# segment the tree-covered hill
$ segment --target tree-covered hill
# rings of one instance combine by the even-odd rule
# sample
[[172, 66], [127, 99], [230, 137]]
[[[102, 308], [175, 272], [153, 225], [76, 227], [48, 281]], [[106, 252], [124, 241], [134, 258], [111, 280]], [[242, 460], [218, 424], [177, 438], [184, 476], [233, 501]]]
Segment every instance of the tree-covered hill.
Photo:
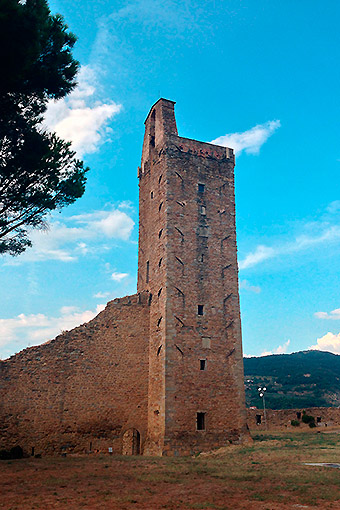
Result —
[[302, 351], [297, 353], [248, 358], [244, 358], [244, 364], [246, 399], [247, 406], [262, 407], [262, 402], [258, 394], [258, 387], [265, 386], [267, 390], [265, 395], [267, 407], [273, 409], [282, 409], [310, 407], [335, 407], [340, 406], [340, 356], [328, 352], [314, 351]]

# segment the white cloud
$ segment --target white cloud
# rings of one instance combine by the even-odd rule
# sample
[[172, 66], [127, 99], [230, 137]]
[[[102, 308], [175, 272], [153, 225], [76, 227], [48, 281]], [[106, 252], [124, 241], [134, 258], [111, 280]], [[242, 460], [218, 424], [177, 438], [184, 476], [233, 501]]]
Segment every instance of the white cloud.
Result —
[[97, 89], [96, 74], [94, 70], [88, 66], [83, 66], [78, 75], [78, 86], [65, 98], [55, 101], [50, 101], [45, 115], [44, 126], [48, 129], [56, 132], [58, 136], [67, 141], [71, 141], [73, 149], [77, 151], [78, 155], [81, 157], [86, 154], [95, 152], [110, 131], [108, 124], [111, 119], [121, 111], [121, 105], [111, 101], [106, 103], [98, 102], [95, 98]]
[[329, 313], [320, 311], [315, 313], [314, 316], [319, 319], [336, 320], [340, 320], [340, 308], [334, 310]]
[[233, 148], [236, 154], [240, 154], [243, 150], [247, 153], [252, 154], [258, 154], [261, 147], [268, 139], [281, 125], [279, 120], [273, 120], [265, 123], [257, 125], [250, 129], [244, 132], [227, 134], [219, 137], [212, 141], [211, 143], [231, 148]]
[[69, 220], [81, 225], [84, 229], [93, 234], [96, 232], [108, 238], [118, 238], [126, 241], [130, 236], [134, 223], [133, 221], [126, 212], [120, 210], [120, 205], [119, 208], [109, 211], [101, 210], [70, 217]]
[[254, 251], [245, 256], [245, 258], [239, 262], [239, 269], [245, 269], [251, 267], [269, 259], [282, 255], [287, 255], [307, 249], [311, 247], [340, 240], [340, 228], [338, 225], [328, 226], [330, 225], [325, 226], [314, 223], [314, 230], [321, 230], [318, 234], [314, 235], [306, 234], [302, 234], [295, 237], [293, 242], [279, 243], [273, 246], [266, 246], [262, 244], [258, 245]]
[[97, 252], [101, 249], [105, 249], [105, 245], [99, 244], [110, 239], [116, 239], [127, 241], [130, 236], [134, 226], [134, 222], [129, 215], [118, 207], [107, 210], [94, 211], [90, 213], [65, 218], [64, 222], [58, 221], [52, 221], [48, 229], [41, 231], [33, 230], [30, 237], [34, 246], [16, 258], [10, 257], [6, 259], [8, 265], [16, 265], [21, 263], [30, 261], [57, 260], [64, 262], [71, 262], [77, 260], [79, 256], [84, 256], [91, 252]]
[[335, 354], [340, 354], [340, 333], [336, 334], [331, 333], [331, 332], [326, 333], [323, 337], [317, 339], [317, 343], [316, 344], [311, 346], [309, 349], [313, 350], [326, 351], [331, 352]]
[[123, 273], [113, 272], [111, 276], [112, 280], [119, 282], [121, 281], [128, 276], [129, 276], [128, 273]]
[[271, 351], [263, 351], [261, 354], [261, 356], [266, 356], [276, 354], [283, 354], [287, 353], [288, 348], [290, 344], [290, 339], [288, 339], [284, 344], [279, 346], [275, 349]]
[[240, 283], [240, 289], [248, 290], [249, 291], [255, 293], [259, 293], [261, 292], [261, 288], [258, 286], [253, 286], [247, 281], [249, 280], [241, 280]]
[[239, 269], [244, 269], [250, 267], [259, 263], [274, 256], [275, 256], [275, 249], [273, 248], [262, 245], [258, 245], [254, 252], [249, 253], [243, 260], [239, 262]]
[[102, 299], [107, 298], [110, 294], [110, 292], [102, 292], [100, 291], [92, 296], [95, 298]]
[[105, 308], [104, 304], [98, 304], [95, 310], [89, 310], [81, 311], [78, 307], [70, 306], [65, 306], [60, 309], [60, 315], [56, 317], [50, 317], [44, 314], [34, 314], [28, 315], [22, 314], [10, 319], [0, 319], [0, 358], [5, 358], [12, 354], [14, 349], [18, 351], [28, 346], [36, 345], [53, 338], [63, 331], [72, 329], [81, 324], [89, 321]]

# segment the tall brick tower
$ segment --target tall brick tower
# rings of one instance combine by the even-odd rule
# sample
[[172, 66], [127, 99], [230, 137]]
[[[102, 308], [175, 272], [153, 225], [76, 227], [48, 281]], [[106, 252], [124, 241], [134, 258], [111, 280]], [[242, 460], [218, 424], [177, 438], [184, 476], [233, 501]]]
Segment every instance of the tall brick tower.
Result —
[[238, 284], [234, 189], [234, 155], [232, 149], [178, 137], [174, 109], [174, 102], [160, 98], [151, 109], [145, 123], [145, 132], [141, 165], [139, 169], [140, 205], [138, 292], [149, 291], [150, 315], [148, 419], [148, 431], [143, 454], [174, 455], [204, 450], [226, 445], [228, 440], [239, 441], [246, 433], [246, 423]]

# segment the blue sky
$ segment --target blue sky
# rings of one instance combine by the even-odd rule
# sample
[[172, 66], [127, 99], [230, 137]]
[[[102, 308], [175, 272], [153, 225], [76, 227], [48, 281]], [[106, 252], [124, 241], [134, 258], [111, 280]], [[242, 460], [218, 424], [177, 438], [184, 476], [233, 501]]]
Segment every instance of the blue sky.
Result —
[[78, 87], [69, 98], [49, 107], [44, 123], [71, 142], [90, 167], [86, 193], [77, 203], [52, 216], [48, 232], [33, 232], [34, 247], [17, 258], [3, 257], [0, 263], [1, 282], [0, 357], [5, 358], [25, 347], [46, 341], [62, 331], [90, 319], [112, 298], [134, 293], [136, 289], [138, 214], [137, 166], [140, 162], [144, 120], [151, 106], [160, 96], [175, 100], [179, 135], [232, 146], [236, 151], [236, 196], [241, 304], [244, 350], [247, 355], [259, 355], [266, 352], [290, 352], [314, 347], [340, 353], [340, 303], [339, 286], [340, 248], [339, 45], [340, 3], [336, 0], [284, 0], [205, 0], [133, 0], [129, 2], [74, 0], [52, 0], [51, 11], [63, 14], [70, 28], [78, 37], [74, 54], [81, 64]]

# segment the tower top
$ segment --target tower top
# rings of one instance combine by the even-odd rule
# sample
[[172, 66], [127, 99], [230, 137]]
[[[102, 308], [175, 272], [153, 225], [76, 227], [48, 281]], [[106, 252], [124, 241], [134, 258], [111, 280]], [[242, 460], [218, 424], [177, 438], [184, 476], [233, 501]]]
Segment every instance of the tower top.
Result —
[[159, 98], [151, 107], [149, 112], [145, 120], [144, 124], [146, 124], [149, 117], [152, 113], [159, 103], [163, 106], [167, 107], [173, 110], [174, 112], [174, 106], [176, 103], [177, 102], [167, 99], [163, 98]]
[[174, 109], [175, 102], [162, 98], [160, 98], [151, 108], [145, 122], [145, 132], [143, 144], [142, 163], [142, 168], [144, 163], [149, 157], [154, 148], [164, 144], [165, 141], [168, 140], [171, 135], [178, 135]]

